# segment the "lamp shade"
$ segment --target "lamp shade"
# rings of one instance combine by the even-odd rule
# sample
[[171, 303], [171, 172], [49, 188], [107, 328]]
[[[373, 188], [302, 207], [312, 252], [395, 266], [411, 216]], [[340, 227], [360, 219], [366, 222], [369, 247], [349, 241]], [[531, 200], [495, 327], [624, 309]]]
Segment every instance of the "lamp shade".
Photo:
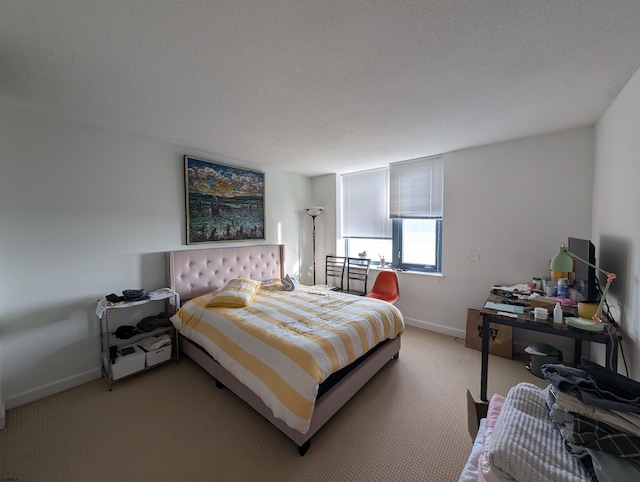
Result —
[[310, 216], [314, 218], [318, 216], [324, 211], [324, 207], [322, 206], [313, 206], [305, 208], [305, 212]]
[[551, 259], [550, 266], [550, 270], [554, 271], [563, 272], [573, 272], [573, 259], [569, 253], [567, 247], [563, 244], [560, 248], [557, 254]]

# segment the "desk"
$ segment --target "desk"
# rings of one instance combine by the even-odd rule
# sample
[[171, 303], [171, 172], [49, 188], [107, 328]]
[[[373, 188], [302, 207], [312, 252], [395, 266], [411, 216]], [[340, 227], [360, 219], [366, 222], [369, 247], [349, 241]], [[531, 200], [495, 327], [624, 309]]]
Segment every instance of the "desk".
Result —
[[[565, 324], [554, 324], [552, 313], [548, 320], [534, 320], [533, 313], [525, 308], [525, 313], [519, 314], [517, 318], [501, 315], [494, 309], [482, 308], [480, 312], [482, 319], [482, 351], [481, 374], [481, 390], [480, 397], [482, 401], [487, 401], [487, 386], [489, 351], [489, 324], [494, 323], [532, 331], [542, 332], [574, 339], [574, 360], [577, 365], [581, 359], [582, 347], [582, 341], [601, 343], [606, 345], [606, 353], [607, 367], [617, 373], [618, 348], [621, 336], [610, 332], [609, 325], [601, 332], [591, 332], [570, 327]], [[487, 301], [503, 302], [502, 298], [495, 295], [490, 295]]]

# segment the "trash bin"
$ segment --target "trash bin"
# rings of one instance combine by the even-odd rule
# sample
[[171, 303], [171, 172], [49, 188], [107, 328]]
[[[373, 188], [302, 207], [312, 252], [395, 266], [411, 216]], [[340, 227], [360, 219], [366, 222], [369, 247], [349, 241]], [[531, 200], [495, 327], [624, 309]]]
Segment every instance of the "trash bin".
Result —
[[562, 362], [562, 352], [556, 348], [548, 344], [539, 342], [540, 343], [533, 343], [525, 349], [525, 352], [531, 355], [530, 363], [527, 367], [531, 373], [538, 377], [545, 378], [541, 370], [542, 365], [547, 364], [553, 364]]

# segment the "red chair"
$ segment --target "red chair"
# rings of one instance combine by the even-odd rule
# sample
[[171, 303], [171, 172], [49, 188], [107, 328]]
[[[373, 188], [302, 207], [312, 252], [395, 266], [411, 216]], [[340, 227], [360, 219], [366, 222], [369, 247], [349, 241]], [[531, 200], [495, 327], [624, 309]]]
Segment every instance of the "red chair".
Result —
[[370, 292], [364, 296], [383, 300], [394, 304], [399, 298], [399, 288], [397, 276], [395, 271], [386, 270], [379, 273]]

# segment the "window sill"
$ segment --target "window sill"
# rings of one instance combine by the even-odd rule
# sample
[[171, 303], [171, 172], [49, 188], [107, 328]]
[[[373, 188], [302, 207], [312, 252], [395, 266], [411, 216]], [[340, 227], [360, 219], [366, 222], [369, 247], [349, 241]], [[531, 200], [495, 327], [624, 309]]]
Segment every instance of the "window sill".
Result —
[[[393, 270], [399, 274], [410, 274], [426, 276], [439, 277], [444, 277], [443, 273], [431, 272], [420, 271], [406, 270]], [[378, 265], [369, 267], [371, 270], [380, 271], [387, 271], [392, 269], [390, 268], [382, 268]]]

